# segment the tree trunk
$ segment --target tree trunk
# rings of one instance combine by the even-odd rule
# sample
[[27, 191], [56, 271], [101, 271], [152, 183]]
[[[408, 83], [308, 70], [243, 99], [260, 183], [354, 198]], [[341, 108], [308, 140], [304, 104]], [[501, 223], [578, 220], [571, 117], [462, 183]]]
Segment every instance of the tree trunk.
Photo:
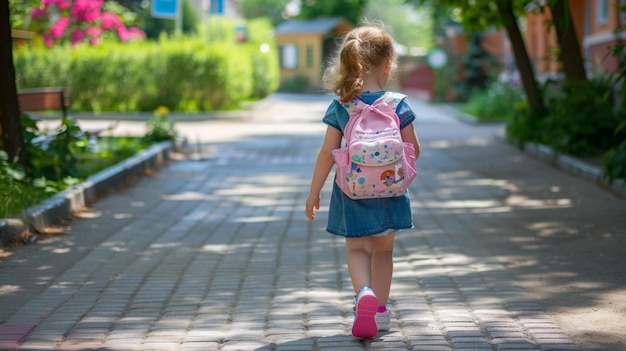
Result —
[[12, 53], [12, 43], [10, 23], [9, 1], [0, 1], [0, 76], [3, 77], [0, 81], [0, 132], [2, 135], [3, 148], [8, 154], [10, 161], [19, 161], [24, 167], [26, 164], [24, 143], [19, 110]]
[[510, 0], [500, 0], [495, 2], [502, 17], [502, 21], [511, 43], [518, 70], [519, 70], [527, 100], [531, 109], [543, 116], [547, 111], [543, 102], [542, 94], [537, 83], [533, 69], [513, 10], [512, 4]]
[[567, 79], [574, 82], [585, 81], [587, 80], [584, 64], [580, 47], [571, 15], [568, 1], [560, 0], [554, 0], [548, 2], [551, 11], [558, 42], [560, 47], [560, 57], [565, 75]]

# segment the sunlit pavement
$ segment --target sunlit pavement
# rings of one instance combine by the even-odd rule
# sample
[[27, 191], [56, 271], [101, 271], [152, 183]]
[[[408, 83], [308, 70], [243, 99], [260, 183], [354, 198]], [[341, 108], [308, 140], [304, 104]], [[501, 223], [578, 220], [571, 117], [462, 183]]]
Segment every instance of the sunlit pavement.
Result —
[[[313, 165], [326, 127], [319, 122], [331, 97], [323, 96], [274, 95], [251, 110], [231, 118], [192, 118], [177, 125], [190, 142], [186, 155], [133, 185], [112, 192], [67, 224], [70, 232], [10, 251], [0, 263], [0, 349], [39, 350], [445, 350], [536, 350], [623, 349], [624, 301], [611, 298], [625, 291], [624, 281], [591, 274], [603, 270], [623, 277], [624, 265], [605, 267], [622, 255], [626, 233], [626, 202], [596, 185], [574, 177], [531, 158], [493, 136], [501, 132], [501, 125], [466, 125], [446, 115], [439, 108], [411, 101], [419, 116], [415, 124], [422, 146], [418, 177], [411, 189], [416, 228], [398, 235], [390, 308], [393, 313], [391, 329], [365, 341], [350, 336], [353, 294], [346, 267], [343, 241], [324, 232], [331, 179], [327, 183], [317, 221], [308, 222], [303, 211]], [[142, 134], [137, 121], [121, 121], [117, 134]]]

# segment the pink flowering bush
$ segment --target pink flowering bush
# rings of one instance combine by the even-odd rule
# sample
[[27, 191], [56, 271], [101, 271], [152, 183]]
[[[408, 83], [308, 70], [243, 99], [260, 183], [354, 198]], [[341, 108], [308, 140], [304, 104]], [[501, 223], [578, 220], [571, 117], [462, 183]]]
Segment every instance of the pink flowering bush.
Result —
[[145, 39], [145, 33], [136, 27], [128, 28], [117, 14], [110, 12], [102, 12], [104, 0], [42, 0], [41, 5], [31, 10], [31, 19], [36, 23], [40, 24], [42, 39], [47, 47], [51, 47], [55, 44], [67, 40], [74, 46], [81, 42], [88, 42], [92, 45], [97, 45], [99, 40], [105, 31], [114, 33], [120, 41], [128, 41], [134, 39]]

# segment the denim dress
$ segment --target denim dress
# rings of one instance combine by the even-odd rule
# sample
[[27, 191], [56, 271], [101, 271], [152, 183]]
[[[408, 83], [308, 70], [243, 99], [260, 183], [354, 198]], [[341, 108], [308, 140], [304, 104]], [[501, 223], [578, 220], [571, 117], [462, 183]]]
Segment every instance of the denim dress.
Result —
[[[378, 235], [403, 229], [408, 229], [413, 227], [411, 207], [408, 191], [398, 197], [352, 200], [343, 193], [334, 180], [330, 203], [328, 224], [326, 229], [329, 233], [346, 237], [358, 237]], [[350, 115], [337, 100], [333, 100], [323, 118], [323, 123], [343, 131]], [[399, 103], [396, 112], [400, 121], [400, 127], [404, 128], [413, 122], [416, 116], [405, 99]], [[363, 102], [371, 104], [383, 95], [384, 91], [377, 92], [364, 92], [360, 97]]]

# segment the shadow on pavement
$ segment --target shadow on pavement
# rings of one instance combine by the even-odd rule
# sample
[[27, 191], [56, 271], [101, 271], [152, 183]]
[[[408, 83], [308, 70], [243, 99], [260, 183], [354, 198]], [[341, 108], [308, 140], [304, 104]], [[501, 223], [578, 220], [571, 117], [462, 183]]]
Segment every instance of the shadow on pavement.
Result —
[[[429, 236], [445, 235], [462, 247], [471, 247], [475, 240], [490, 252], [515, 278], [516, 282], [526, 289], [585, 350], [624, 350], [626, 341], [619, 329], [626, 323], [626, 300], [623, 293], [626, 281], [626, 201], [595, 184], [568, 174], [527, 156], [510, 145], [481, 135], [481, 131], [492, 127], [478, 126], [457, 131], [438, 132], [439, 138], [424, 132], [424, 153], [419, 162], [421, 173], [415, 188], [417, 202], [415, 210], [418, 231]], [[424, 216], [436, 223], [434, 232], [431, 226], [422, 227], [420, 222]], [[458, 138], [442, 137], [447, 134], [457, 134]]]
[[[541, 339], [542, 332], [572, 349], [576, 348], [559, 333], [559, 326], [585, 350], [624, 350], [622, 326], [626, 325], [625, 279], [626, 275], [626, 202], [584, 180], [575, 178], [533, 159], [494, 138], [497, 126], [470, 126], [450, 123], [440, 124], [433, 119], [415, 126], [422, 142], [422, 155], [418, 163], [419, 176], [411, 188], [416, 229], [398, 235], [394, 281], [390, 301], [401, 323], [372, 341], [360, 341], [349, 335], [352, 290], [345, 265], [343, 240], [324, 232], [330, 181], [325, 189], [318, 220], [308, 223], [303, 212], [313, 164], [324, 132], [321, 128], [289, 133], [295, 126], [263, 123], [237, 129], [232, 141], [195, 144], [194, 158], [173, 162], [169, 167], [94, 204], [93, 217], [70, 221], [71, 235], [49, 238], [44, 244], [21, 248], [14, 256], [3, 259], [0, 290], [1, 322], [37, 326], [25, 340], [24, 348], [39, 347], [41, 340], [70, 345], [97, 333], [94, 349], [109, 350], [180, 342], [220, 348], [250, 341], [257, 350], [303, 350], [339, 345], [356, 349], [372, 349], [380, 345], [409, 349], [431, 336], [443, 349], [467, 336], [454, 325], [470, 329], [478, 343], [512, 340], [526, 349], [541, 349], [553, 339]], [[63, 331], [56, 323], [63, 320]]]

